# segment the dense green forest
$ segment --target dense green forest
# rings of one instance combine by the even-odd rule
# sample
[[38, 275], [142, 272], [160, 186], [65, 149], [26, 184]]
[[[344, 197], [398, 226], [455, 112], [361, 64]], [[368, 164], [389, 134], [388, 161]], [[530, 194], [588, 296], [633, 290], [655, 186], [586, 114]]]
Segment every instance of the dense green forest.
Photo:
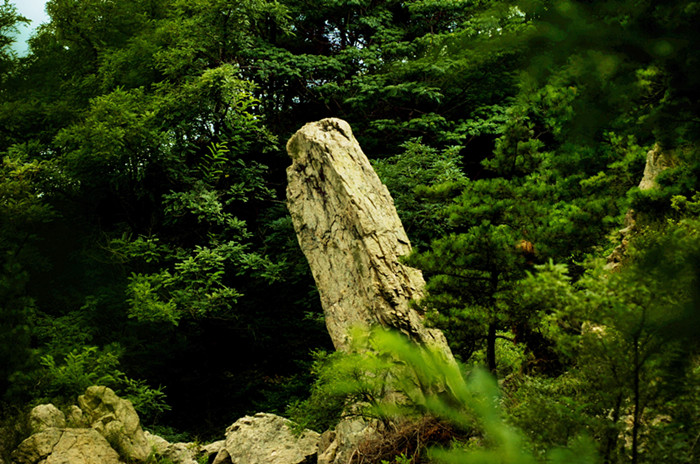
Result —
[[[466, 453], [442, 462], [549, 462], [558, 446], [587, 449], [560, 462], [641, 463], [691, 463], [700, 461], [700, 28], [700, 2], [679, 0], [48, 0], [49, 21], [32, 36], [29, 55], [17, 57], [11, 49], [15, 27], [24, 21], [10, 0], [1, 0], [0, 17], [0, 426], [9, 431], [30, 406], [45, 402], [67, 406], [91, 384], [107, 385], [134, 403], [145, 426], [164, 435], [211, 440], [242, 415], [262, 410], [290, 416], [320, 430], [329, 426], [352, 391], [333, 388], [338, 379], [366, 360], [334, 355], [308, 265], [301, 252], [285, 205], [286, 140], [303, 124], [329, 116], [346, 119], [392, 195], [415, 251], [405, 261], [423, 271], [429, 294], [419, 304], [433, 325], [442, 329], [466, 372], [495, 388], [477, 366], [484, 366], [496, 378], [501, 395], [498, 419], [519, 432], [518, 447], [529, 457], [474, 461]], [[488, 449], [472, 420], [453, 418], [455, 447]], [[649, 151], [666, 163], [650, 188], [639, 189]], [[406, 414], [436, 413], [435, 405], [417, 403]], [[2, 446], [10, 448], [23, 438], [17, 430]], [[399, 342], [386, 340], [378, 344], [390, 352]]]

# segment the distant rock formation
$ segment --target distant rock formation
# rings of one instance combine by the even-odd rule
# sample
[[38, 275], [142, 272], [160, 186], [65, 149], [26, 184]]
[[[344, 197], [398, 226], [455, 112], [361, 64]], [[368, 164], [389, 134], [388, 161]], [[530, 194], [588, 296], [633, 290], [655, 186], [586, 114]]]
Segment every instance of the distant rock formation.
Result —
[[663, 150], [660, 144], [656, 143], [651, 150], [648, 151], [643, 177], [638, 186], [640, 190], [649, 190], [657, 186], [657, 182], [656, 180], [659, 174], [665, 170], [676, 165], [676, 160], [674, 156], [667, 151]]
[[[663, 150], [660, 144], [656, 143], [647, 153], [646, 162], [642, 178], [638, 186], [641, 191], [646, 191], [658, 187], [657, 179], [660, 173], [667, 169], [677, 165], [677, 160], [672, 153]], [[630, 237], [635, 231], [636, 225], [635, 210], [628, 210], [625, 216], [624, 224], [624, 228], [618, 231], [618, 238], [620, 243], [611, 253], [607, 258], [606, 269], [615, 273], [620, 270], [627, 255], [627, 249]]]
[[369, 328], [378, 325], [399, 330], [421, 345], [439, 350], [452, 360], [452, 354], [441, 331], [424, 327], [422, 315], [408, 305], [410, 301], [420, 299], [425, 285], [421, 272], [400, 262], [399, 258], [412, 250], [388, 190], [380, 181], [345, 121], [333, 118], [307, 124], [287, 142], [287, 150], [294, 163], [287, 169], [287, 202], [301, 248], [308, 260], [321, 298], [328, 330], [337, 350], [348, 351], [350, 329], [356, 326]]

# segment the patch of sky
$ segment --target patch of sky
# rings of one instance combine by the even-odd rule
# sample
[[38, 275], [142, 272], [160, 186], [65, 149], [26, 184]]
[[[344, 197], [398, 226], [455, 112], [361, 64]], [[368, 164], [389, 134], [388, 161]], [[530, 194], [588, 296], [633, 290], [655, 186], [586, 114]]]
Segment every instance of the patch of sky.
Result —
[[25, 56], [28, 52], [28, 40], [39, 25], [43, 23], [48, 22], [49, 18], [45, 10], [45, 5], [47, 0], [16, 0], [12, 2], [16, 7], [19, 14], [32, 21], [30, 24], [21, 24], [17, 29], [16, 41], [12, 47], [19, 56]]

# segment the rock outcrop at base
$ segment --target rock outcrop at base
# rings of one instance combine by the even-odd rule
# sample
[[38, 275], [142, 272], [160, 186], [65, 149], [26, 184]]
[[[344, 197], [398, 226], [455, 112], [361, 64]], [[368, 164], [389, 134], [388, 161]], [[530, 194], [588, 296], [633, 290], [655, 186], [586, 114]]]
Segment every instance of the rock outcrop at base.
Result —
[[197, 457], [198, 447], [191, 443], [171, 443], [159, 436], [146, 431], [145, 434], [146, 439], [153, 451], [155, 455], [165, 458], [175, 464], [198, 464]]
[[35, 407], [30, 411], [29, 418], [29, 424], [32, 431], [36, 433], [49, 428], [63, 428], [67, 426], [65, 414], [52, 404], [42, 404]]
[[94, 429], [82, 429], [49, 427], [31, 436], [22, 442], [12, 455], [12, 462], [18, 464], [124, 464], [117, 452], [112, 448], [107, 440]]
[[90, 427], [96, 430], [108, 440], [120, 455], [126, 457], [132, 461], [142, 462], [146, 460], [151, 452], [151, 448], [140, 425], [140, 420], [131, 402], [120, 398], [109, 388], [102, 386], [91, 386], [78, 399], [78, 403], [83, 415]]
[[354, 462], [353, 458], [359, 445], [366, 440], [372, 440], [381, 435], [383, 428], [381, 422], [375, 419], [366, 419], [359, 416], [354, 417], [350, 416], [343, 419], [337, 424], [335, 430], [331, 432], [326, 432], [328, 435], [327, 441], [319, 451], [317, 464], [342, 464]]
[[225, 444], [212, 463], [215, 464], [315, 464], [317, 460], [318, 446], [320, 439], [320, 435], [310, 430], [305, 430], [299, 435], [294, 434], [292, 430], [293, 423], [287, 419], [271, 414], [259, 413], [252, 416], [246, 416], [240, 419], [227, 429]]
[[118, 397], [111, 389], [101, 386], [91, 386], [78, 399], [79, 406], [71, 406], [66, 414], [51, 404], [38, 405], [30, 413], [29, 418], [32, 434], [13, 451], [11, 464], [116, 464], [150, 462], [155, 458], [163, 458], [174, 464], [196, 464], [200, 462], [212, 462], [219, 464], [316, 464], [320, 437], [318, 433], [308, 430], [293, 432], [294, 424], [287, 419], [271, 414], [260, 413], [240, 419], [226, 430], [225, 439], [205, 445], [197, 443], [170, 443], [162, 437], [142, 430], [138, 415], [129, 401]]
[[411, 247], [388, 191], [377, 176], [353, 135], [350, 126], [340, 119], [325, 119], [304, 125], [287, 143], [287, 150], [294, 163], [288, 168], [287, 202], [301, 248], [309, 263], [319, 291], [329, 333], [337, 350], [348, 351], [350, 342], [349, 337], [351, 327], [370, 327], [378, 325], [399, 330], [420, 344], [442, 351], [449, 359], [453, 358], [441, 331], [424, 327], [422, 315], [408, 305], [410, 301], [420, 299], [425, 285], [421, 272], [400, 262], [399, 257], [409, 254]]
[[21, 443], [13, 453], [13, 461], [17, 464], [93, 464], [115, 464], [125, 462], [146, 462], [153, 449], [141, 428], [138, 415], [130, 402], [117, 396], [113, 390], [103, 386], [91, 386], [78, 399], [79, 406], [71, 406], [68, 417], [51, 403], [37, 406], [30, 412], [29, 421], [33, 434]]

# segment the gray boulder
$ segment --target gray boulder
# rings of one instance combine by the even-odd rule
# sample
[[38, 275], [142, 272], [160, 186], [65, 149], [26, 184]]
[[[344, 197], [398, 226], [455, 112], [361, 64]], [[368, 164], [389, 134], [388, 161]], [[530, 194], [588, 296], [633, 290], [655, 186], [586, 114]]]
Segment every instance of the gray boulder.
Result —
[[12, 454], [12, 459], [15, 464], [124, 464], [118, 454], [110, 445], [105, 438], [94, 429], [71, 429], [47, 428], [25, 439]]
[[168, 459], [175, 464], [197, 464], [196, 456], [198, 447], [192, 443], [171, 443], [159, 436], [146, 431], [145, 434], [147, 440], [152, 449], [157, 455]]
[[336, 426], [335, 431], [331, 432], [328, 437], [329, 442], [324, 447], [323, 451], [319, 453], [318, 464], [344, 464], [352, 461], [353, 456], [361, 443], [366, 440], [376, 439], [381, 434], [381, 426], [379, 422], [375, 420], [368, 420], [357, 416], [342, 419]]
[[297, 436], [291, 430], [292, 422], [284, 418], [272, 414], [260, 413], [253, 416], [246, 416], [240, 419], [227, 429], [224, 447], [218, 453], [213, 463], [218, 464], [290, 464], [315, 463], [317, 458], [318, 446], [320, 435], [307, 429]]
[[151, 452], [151, 448], [141, 427], [138, 415], [130, 401], [120, 398], [109, 388], [102, 386], [92, 386], [87, 389], [85, 394], [78, 398], [79, 405], [85, 419], [89, 426], [99, 432], [121, 456], [130, 461], [137, 461], [142, 462], [146, 460]]
[[29, 418], [29, 422], [32, 432], [39, 432], [48, 428], [61, 428], [66, 427], [66, 416], [57, 407], [52, 404], [43, 404], [35, 407], [30, 411]]

